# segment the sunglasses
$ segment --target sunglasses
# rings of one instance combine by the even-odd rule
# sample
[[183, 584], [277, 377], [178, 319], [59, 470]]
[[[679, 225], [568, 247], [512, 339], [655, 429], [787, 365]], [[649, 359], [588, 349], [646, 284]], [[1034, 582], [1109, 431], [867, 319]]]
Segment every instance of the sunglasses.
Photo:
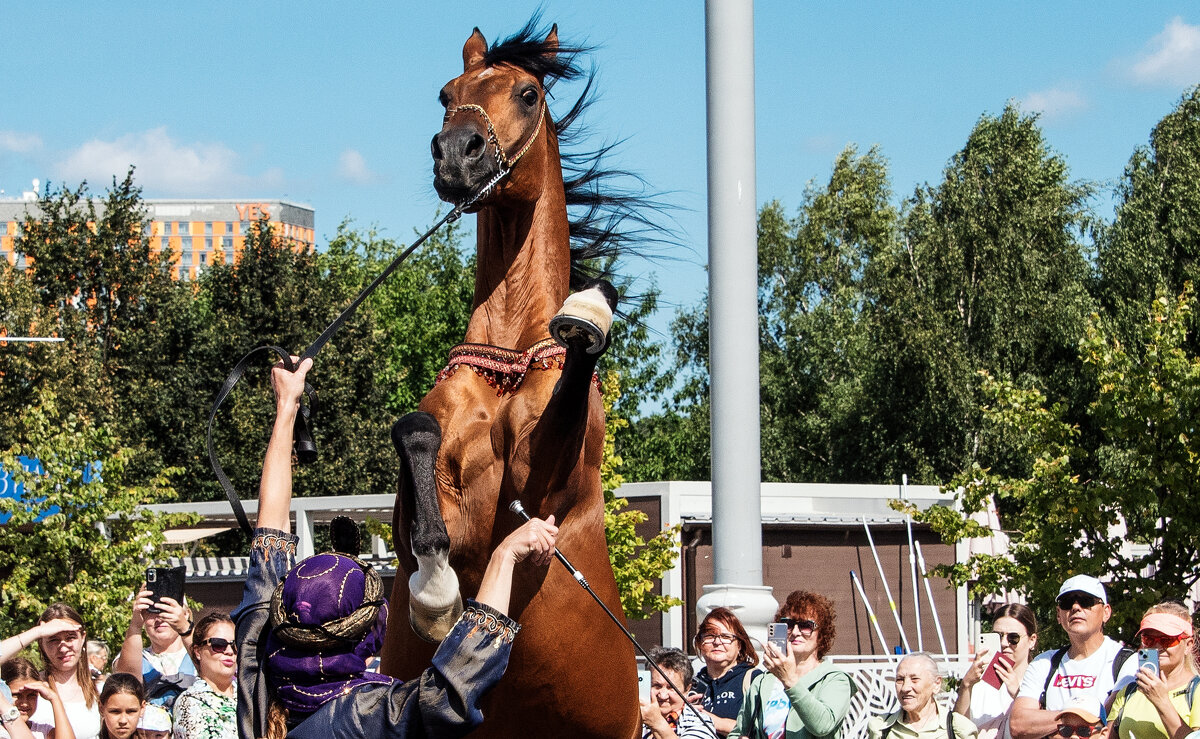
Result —
[[793, 618], [780, 618], [779, 622], [787, 625], [789, 631], [794, 628], [798, 628], [802, 635], [809, 636], [818, 626], [814, 620]]
[[207, 646], [215, 653], [224, 653], [230, 650], [236, 655], [238, 648], [234, 641], [218, 637], [208, 638], [197, 643], [201, 646]]
[[1154, 632], [1140, 634], [1141, 645], [1146, 648], [1168, 649], [1178, 644], [1186, 638], [1187, 635], [1169, 636]]
[[1005, 641], [1007, 641], [1008, 645], [1014, 647], [1018, 645], [1023, 637], [1023, 635], [1016, 632], [995, 632]]
[[1076, 604], [1080, 605], [1084, 609], [1090, 609], [1102, 603], [1100, 599], [1088, 594], [1080, 593], [1062, 595], [1057, 600], [1057, 606], [1059, 610], [1068, 611]]
[[1086, 738], [1103, 731], [1103, 727], [1088, 725], [1074, 727], [1070, 726], [1059, 726], [1056, 732], [1059, 736], [1066, 738], [1076, 736]]

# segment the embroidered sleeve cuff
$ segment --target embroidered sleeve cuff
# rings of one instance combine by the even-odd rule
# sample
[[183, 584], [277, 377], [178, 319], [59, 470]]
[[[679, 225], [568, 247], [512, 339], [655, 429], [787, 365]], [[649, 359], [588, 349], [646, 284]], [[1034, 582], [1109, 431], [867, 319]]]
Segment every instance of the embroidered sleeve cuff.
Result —
[[280, 551], [289, 555], [295, 555], [299, 536], [286, 532], [268, 528], [256, 528], [251, 543], [251, 551], [258, 550], [268, 555], [274, 551]]
[[499, 611], [485, 604], [469, 599], [460, 620], [477, 624], [492, 635], [497, 636], [506, 642], [511, 643], [522, 626], [518, 623]]

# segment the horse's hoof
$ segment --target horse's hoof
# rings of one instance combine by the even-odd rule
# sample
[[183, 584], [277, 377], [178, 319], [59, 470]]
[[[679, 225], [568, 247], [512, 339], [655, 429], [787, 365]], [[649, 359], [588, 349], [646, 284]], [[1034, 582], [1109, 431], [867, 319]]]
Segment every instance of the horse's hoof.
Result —
[[437, 644], [444, 640], [458, 620], [464, 609], [461, 599], [457, 599], [449, 609], [427, 609], [415, 600], [410, 599], [409, 608], [409, 619], [410, 625], [416, 635], [426, 642]]
[[598, 354], [606, 348], [612, 321], [612, 310], [607, 299], [599, 288], [593, 287], [569, 296], [558, 313], [550, 320], [549, 329], [551, 335], [557, 343], [570, 348], [580, 338], [587, 340], [584, 348], [587, 354]]

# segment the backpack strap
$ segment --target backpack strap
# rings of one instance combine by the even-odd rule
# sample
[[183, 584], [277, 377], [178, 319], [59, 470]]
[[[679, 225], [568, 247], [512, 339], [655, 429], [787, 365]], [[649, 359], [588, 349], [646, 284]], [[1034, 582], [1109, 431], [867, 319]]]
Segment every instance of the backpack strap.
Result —
[[1111, 727], [1108, 735], [1114, 739], [1117, 739], [1119, 727], [1126, 706], [1138, 688], [1136, 682], [1127, 685], [1123, 691], [1123, 698], [1121, 707], [1115, 719], [1110, 723]]
[[1039, 708], [1044, 710], [1047, 706], [1047, 693], [1053, 677], [1059, 668], [1063, 659], [1067, 652], [1067, 648], [1064, 647], [1054, 652], [1050, 659], [1050, 668], [1044, 684], [1043, 689], [1039, 698]]
[[949, 709], [947, 711], [947, 718], [946, 725], [947, 739], [956, 739], [953, 729], [953, 723], [954, 711]]
[[1115, 685], [1122, 667], [1127, 660], [1135, 654], [1134, 650], [1126, 646], [1122, 645], [1115, 657], [1112, 664], [1112, 677]]
[[1189, 683], [1188, 688], [1187, 686], [1186, 700], [1190, 710], [1192, 708], [1197, 687], [1200, 686], [1200, 676], [1194, 676]]
[[[743, 701], [749, 693], [749, 688], [754, 676], [755, 668], [751, 665], [745, 672], [742, 684], [742, 695]], [[715, 701], [715, 694], [714, 699]]]

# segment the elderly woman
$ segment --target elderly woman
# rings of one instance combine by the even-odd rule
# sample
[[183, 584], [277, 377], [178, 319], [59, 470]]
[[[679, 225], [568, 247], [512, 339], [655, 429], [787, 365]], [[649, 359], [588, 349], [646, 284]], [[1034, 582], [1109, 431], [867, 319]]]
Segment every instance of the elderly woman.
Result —
[[963, 715], [947, 710], [937, 704], [936, 697], [943, 685], [936, 663], [928, 653], [918, 652], [905, 656], [898, 665], [895, 676], [895, 688], [901, 709], [886, 716], [873, 716], [868, 723], [868, 735], [869, 739], [961, 739], [976, 739], [978, 732], [976, 726]]
[[729, 608], [717, 607], [707, 614], [698, 628], [694, 644], [705, 664], [695, 676], [692, 689], [696, 695], [692, 700], [701, 706], [713, 723], [719, 736], [726, 736], [731, 731], [751, 681], [763, 671], [755, 669], [759, 659], [746, 631], [737, 616]]
[[479, 700], [503, 675], [519, 626], [507, 616], [515, 566], [547, 567], [553, 557], [557, 530], [551, 518], [530, 520], [503, 539], [490, 558], [476, 594], [433, 656], [432, 665], [420, 678], [403, 683], [365, 669], [382, 644], [388, 611], [379, 574], [356, 557], [338, 553], [321, 553], [294, 565], [297, 537], [290, 533], [293, 428], [311, 359], [305, 359], [292, 373], [278, 364], [270, 374], [276, 397], [276, 415], [262, 471], [256, 531], [251, 543], [249, 571], [242, 602], [234, 613], [238, 667], [238, 734], [243, 739], [295, 739], [459, 737], [483, 721]]
[[837, 735], [849, 709], [854, 687], [849, 676], [822, 661], [832, 648], [836, 633], [834, 608], [830, 600], [818, 594], [806, 591], [795, 591], [790, 594], [774, 619], [789, 626], [785, 653], [781, 653], [769, 642], [764, 648], [763, 667], [768, 671], [753, 680], [730, 735], [734, 737], [800, 739]]
[[693, 670], [690, 659], [679, 649], [659, 647], [650, 651], [650, 657], [669, 679], [670, 684], [654, 669], [650, 667], [651, 683], [651, 699], [639, 705], [643, 723], [643, 739], [715, 739], [716, 735], [713, 725], [707, 716], [686, 705], [683, 697], [673, 689], [672, 685], [686, 694], [692, 684]]
[[1190, 652], [1194, 638], [1190, 615], [1185, 607], [1176, 603], [1167, 602], [1152, 606], [1144, 615], [1138, 633], [1142, 648], [1158, 650], [1159, 671], [1143, 666], [1137, 674], [1137, 681], [1118, 693], [1109, 714], [1111, 720], [1108, 732], [1109, 739], [1180, 739], [1200, 726], [1200, 702], [1196, 695], [1200, 680]]
[[962, 677], [954, 710], [972, 720], [979, 730], [979, 739], [1005, 739], [1008, 735], [1007, 725], [1013, 703], [1037, 643], [1037, 624], [1033, 610], [1022, 604], [1012, 603], [1003, 606], [996, 612], [992, 630], [1001, 637], [1001, 660], [997, 660], [996, 673], [1002, 682], [996, 688], [981, 679], [994, 655], [986, 651], [978, 655], [972, 665]]

